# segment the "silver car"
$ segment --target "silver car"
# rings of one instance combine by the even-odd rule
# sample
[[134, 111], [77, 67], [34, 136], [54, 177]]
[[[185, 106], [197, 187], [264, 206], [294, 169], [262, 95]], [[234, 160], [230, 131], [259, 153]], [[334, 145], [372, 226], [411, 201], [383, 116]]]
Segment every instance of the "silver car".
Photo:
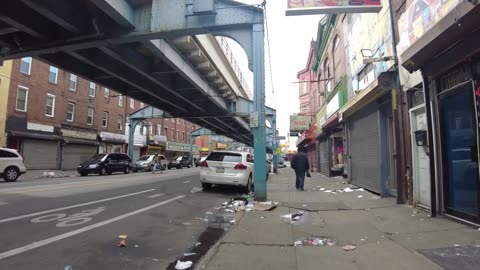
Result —
[[[132, 163], [132, 171], [134, 172], [147, 170], [148, 171], [153, 171], [154, 163], [154, 155], [144, 155], [139, 158], [139, 159]], [[161, 167], [156, 169], [158, 170], [165, 170], [167, 167], [167, 161], [164, 155], [158, 155], [159, 163]]]

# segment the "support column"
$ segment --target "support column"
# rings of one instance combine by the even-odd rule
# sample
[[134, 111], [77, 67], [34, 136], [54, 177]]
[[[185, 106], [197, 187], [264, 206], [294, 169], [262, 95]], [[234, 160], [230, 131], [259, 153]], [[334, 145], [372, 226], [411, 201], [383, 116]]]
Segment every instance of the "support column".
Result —
[[195, 164], [193, 160], [193, 152], [194, 136], [192, 135], [190, 135], [190, 145], [189, 154], [190, 162], [191, 162], [193, 167], [195, 167]]
[[254, 139], [254, 168], [255, 190], [255, 200], [260, 201], [267, 201], [266, 176], [266, 134], [265, 130], [266, 126], [265, 121], [265, 80], [264, 57], [264, 28], [263, 24], [253, 24], [253, 62], [254, 84], [254, 112], [258, 112], [258, 127], [252, 128]]
[[137, 123], [138, 125], [139, 120], [129, 118], [129, 125], [128, 140], [128, 144], [127, 153], [130, 158], [133, 158], [133, 152], [134, 134], [135, 130]]

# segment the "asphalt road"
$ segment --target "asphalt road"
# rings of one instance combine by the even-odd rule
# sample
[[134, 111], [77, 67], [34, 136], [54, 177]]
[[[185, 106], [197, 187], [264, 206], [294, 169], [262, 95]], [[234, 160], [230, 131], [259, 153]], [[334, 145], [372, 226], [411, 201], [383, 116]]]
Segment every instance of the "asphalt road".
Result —
[[[239, 191], [235, 189], [214, 190], [210, 192], [197, 192], [201, 186], [199, 180], [199, 170], [195, 168], [178, 170], [173, 169], [162, 174], [141, 173], [117, 174], [109, 176], [97, 176], [49, 179], [0, 184], [0, 269], [63, 269], [69, 264], [73, 270], [86, 269], [165, 269], [171, 263], [195, 247], [201, 234], [207, 229], [208, 222], [198, 219], [207, 217], [206, 211], [216, 212], [221, 203], [235, 195]], [[118, 235], [127, 234], [126, 247], [117, 247], [119, 240]]]

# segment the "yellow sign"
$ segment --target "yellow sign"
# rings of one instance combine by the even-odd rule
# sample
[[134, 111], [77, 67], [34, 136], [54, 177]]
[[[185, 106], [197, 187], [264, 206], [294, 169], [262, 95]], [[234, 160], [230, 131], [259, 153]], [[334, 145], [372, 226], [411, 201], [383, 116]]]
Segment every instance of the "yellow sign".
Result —
[[276, 154], [281, 154], [282, 152], [281, 153], [281, 148], [277, 148], [279, 149], [276, 149]]

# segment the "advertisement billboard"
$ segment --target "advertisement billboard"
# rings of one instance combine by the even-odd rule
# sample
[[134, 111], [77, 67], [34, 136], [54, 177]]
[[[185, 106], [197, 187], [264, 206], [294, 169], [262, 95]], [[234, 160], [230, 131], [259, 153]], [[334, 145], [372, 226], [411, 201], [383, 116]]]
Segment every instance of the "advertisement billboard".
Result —
[[287, 0], [287, 6], [286, 15], [289, 16], [304, 15], [327, 14], [361, 13], [378, 13], [382, 8], [381, 0]]
[[309, 116], [299, 115], [291, 115], [290, 118], [290, 130], [291, 132], [300, 131], [304, 131], [309, 129], [310, 125], [310, 118]]
[[397, 47], [398, 53], [401, 54], [404, 52], [450, 12], [459, 4], [460, 0], [414, 0], [400, 17], [398, 23], [399, 29], [400, 41]]

